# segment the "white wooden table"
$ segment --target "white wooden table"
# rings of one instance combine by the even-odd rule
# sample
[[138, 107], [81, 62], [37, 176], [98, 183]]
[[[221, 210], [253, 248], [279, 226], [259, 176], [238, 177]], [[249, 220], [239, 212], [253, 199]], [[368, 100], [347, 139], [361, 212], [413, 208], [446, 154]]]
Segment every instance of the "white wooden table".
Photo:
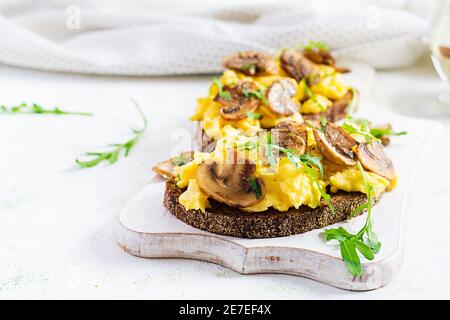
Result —
[[[47, 73], [0, 66], [0, 104], [8, 105], [25, 101], [36, 102], [49, 107], [57, 105], [64, 109], [95, 112], [96, 118], [70, 117], [0, 116], [0, 298], [254, 298], [296, 299], [317, 298], [358, 299], [369, 298], [450, 298], [450, 264], [448, 227], [450, 223], [450, 211], [446, 202], [450, 197], [450, 182], [448, 168], [450, 157], [450, 130], [443, 135], [441, 154], [430, 155], [430, 162], [417, 177], [408, 211], [405, 258], [403, 266], [397, 278], [386, 287], [374, 291], [359, 293], [343, 291], [307, 279], [284, 275], [242, 275], [210, 263], [186, 260], [145, 260], [128, 255], [115, 244], [112, 231], [117, 212], [125, 202], [152, 178], [150, 158], [155, 152], [163, 156], [169, 151], [152, 149], [152, 123], [164, 124], [174, 120], [169, 114], [161, 119], [151, 119], [152, 108], [162, 107], [174, 110], [182, 108], [193, 110], [195, 97], [206, 93], [209, 77], [156, 78], [109, 78]], [[425, 57], [419, 65], [412, 68], [379, 73], [374, 84], [372, 99], [380, 103], [380, 108], [387, 108], [409, 116], [433, 119], [450, 127], [450, 115], [434, 104], [433, 96], [440, 82]], [[149, 119], [149, 129], [143, 140], [138, 144], [129, 157], [112, 166], [105, 165], [94, 169], [78, 170], [73, 162], [80, 154], [110, 142], [120, 142], [129, 137], [129, 127], [141, 124], [128, 100], [130, 96], [139, 100]]]

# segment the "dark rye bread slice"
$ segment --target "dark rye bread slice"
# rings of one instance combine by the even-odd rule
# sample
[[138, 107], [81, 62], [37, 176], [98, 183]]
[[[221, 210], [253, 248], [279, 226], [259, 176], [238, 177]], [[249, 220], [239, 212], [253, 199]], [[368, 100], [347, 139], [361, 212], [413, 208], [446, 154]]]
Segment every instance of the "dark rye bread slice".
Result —
[[[180, 204], [178, 200], [183, 190], [177, 187], [173, 181], [166, 182], [166, 189], [164, 197], [164, 204], [169, 211], [179, 219], [192, 226], [212, 233], [243, 238], [266, 238], [281, 237], [303, 233], [315, 229], [326, 227], [335, 223], [344, 221], [350, 218], [354, 209], [368, 200], [365, 194], [353, 192], [339, 192], [331, 196], [331, 202], [335, 209], [335, 213], [333, 214], [323, 200], [317, 208], [313, 209], [307, 206], [303, 206], [298, 209], [292, 208], [285, 212], [281, 212], [271, 208], [264, 212], [256, 213], [245, 212], [210, 199], [211, 208], [207, 208], [205, 213], [199, 210], [187, 210]], [[371, 204], [373, 205], [379, 200], [376, 200]]]

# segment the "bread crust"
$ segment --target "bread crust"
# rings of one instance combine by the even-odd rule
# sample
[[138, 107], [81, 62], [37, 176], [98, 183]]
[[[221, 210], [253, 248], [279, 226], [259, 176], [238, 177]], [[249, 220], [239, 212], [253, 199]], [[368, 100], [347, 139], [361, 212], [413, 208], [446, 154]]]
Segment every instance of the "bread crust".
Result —
[[[347, 192], [341, 191], [331, 195], [331, 202], [335, 209], [334, 215], [323, 200], [318, 207], [313, 209], [307, 206], [302, 206], [298, 209], [292, 208], [285, 212], [281, 212], [271, 208], [264, 212], [254, 213], [244, 212], [237, 208], [231, 207], [213, 200], [209, 200], [211, 205], [204, 213], [200, 210], [186, 210], [179, 202], [179, 197], [184, 190], [177, 187], [173, 181], [167, 181], [164, 199], [164, 204], [169, 211], [180, 220], [196, 228], [217, 234], [242, 238], [268, 238], [281, 237], [298, 234], [327, 226], [350, 219], [354, 209], [367, 201], [366, 195], [358, 192]], [[380, 199], [373, 200], [372, 207]]]

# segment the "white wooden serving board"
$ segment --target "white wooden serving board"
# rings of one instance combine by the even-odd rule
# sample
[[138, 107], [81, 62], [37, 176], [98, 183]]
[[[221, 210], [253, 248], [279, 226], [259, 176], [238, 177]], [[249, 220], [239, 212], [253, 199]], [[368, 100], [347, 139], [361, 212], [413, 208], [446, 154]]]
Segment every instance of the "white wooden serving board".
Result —
[[[402, 260], [402, 232], [405, 222], [405, 204], [408, 198], [408, 189], [413, 183], [414, 173], [420, 158], [435, 147], [440, 128], [429, 122], [392, 114], [380, 113], [375, 106], [367, 103], [362, 109], [360, 116], [373, 119], [374, 123], [391, 123], [399, 130], [407, 130], [409, 135], [395, 138], [388, 149], [396, 167], [399, 179], [399, 186], [392, 192], [386, 193], [379, 204], [373, 210], [375, 229], [382, 246], [380, 251], [372, 261], [362, 260], [364, 272], [361, 277], [354, 277], [349, 273], [340, 257], [339, 246], [335, 241], [325, 242], [321, 235], [322, 230], [314, 230], [303, 234], [280, 238], [262, 239], [244, 239], [218, 235], [206, 232], [187, 225], [176, 218], [163, 206], [164, 181], [155, 179], [141, 190], [137, 195], [127, 202], [119, 214], [116, 232], [117, 243], [127, 252], [136, 256], [148, 258], [184, 258], [202, 260], [222, 265], [242, 274], [263, 273], [279, 273], [296, 275], [316, 280], [343, 289], [362, 291], [382, 287], [391, 281], [399, 270]], [[357, 231], [363, 226], [366, 216], [364, 215], [340, 224], [351, 231]]]

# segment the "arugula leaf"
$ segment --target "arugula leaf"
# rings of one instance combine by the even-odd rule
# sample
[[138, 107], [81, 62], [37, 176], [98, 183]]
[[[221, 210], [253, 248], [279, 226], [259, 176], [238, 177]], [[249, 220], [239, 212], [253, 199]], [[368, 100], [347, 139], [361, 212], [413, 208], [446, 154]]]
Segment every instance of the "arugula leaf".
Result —
[[247, 117], [253, 119], [255, 119], [256, 120], [261, 118], [263, 116], [259, 113], [251, 112], [247, 112]]
[[373, 140], [379, 140], [376, 138], [371, 134], [369, 129], [362, 126], [360, 127], [353, 121], [345, 121], [341, 126], [341, 128], [349, 134], [357, 134], [363, 136], [365, 139], [366, 143], [370, 143]]
[[367, 202], [357, 207], [351, 214], [354, 215], [366, 209], [367, 209], [367, 215], [365, 225], [354, 235], [349, 233], [344, 229], [342, 227], [330, 229], [326, 229], [324, 233], [326, 237], [326, 241], [337, 240], [339, 243], [341, 251], [341, 255], [350, 273], [357, 277], [363, 273], [357, 251], [361, 253], [367, 260], [373, 260], [375, 255], [379, 252], [381, 245], [373, 229], [373, 222], [371, 216], [371, 201], [374, 188], [369, 182], [367, 175], [359, 161], [358, 160], [357, 166], [362, 176], [364, 188], [364, 190], [367, 196]]
[[123, 143], [109, 144], [108, 147], [114, 147], [112, 150], [104, 152], [88, 152], [84, 155], [92, 157], [92, 159], [83, 161], [83, 160], [76, 159], [77, 165], [81, 168], [90, 168], [95, 166], [104, 161], [107, 161], [111, 164], [116, 163], [120, 155], [123, 151], [125, 157], [127, 157], [130, 151], [135, 145], [141, 137], [145, 131], [148, 123], [146, 118], [144, 114], [136, 101], [133, 98], [132, 101], [139, 113], [144, 123], [143, 128], [138, 130], [132, 129], [133, 134], [134, 132], [134, 137], [127, 141]]
[[345, 264], [346, 264], [347, 268], [352, 275], [357, 276], [361, 275], [362, 273], [362, 268], [361, 264], [360, 259], [356, 251], [356, 247], [354, 241], [350, 240], [344, 240], [340, 242], [340, 249], [341, 255]]
[[389, 128], [372, 128], [371, 127], [370, 132], [374, 137], [379, 139], [383, 137], [384, 136], [398, 136], [407, 135], [407, 133], [406, 131], [394, 132], [392, 128], [388, 127]]
[[80, 112], [66, 111], [62, 110], [57, 107], [50, 109], [46, 109], [39, 105], [35, 103], [30, 105], [26, 103], [22, 103], [22, 104], [15, 106], [9, 108], [5, 106], [0, 106], [0, 113], [15, 114], [43, 114], [66, 115], [90, 116], [94, 116], [92, 113], [84, 112]]
[[358, 250], [365, 258], [369, 260], [373, 260], [374, 258], [374, 253], [370, 247], [368, 246], [363, 242], [359, 240], [353, 239], [352, 241]]
[[305, 45], [303, 46], [304, 50], [312, 50], [317, 49], [321, 51], [325, 51], [328, 52], [329, 50], [329, 46], [324, 42], [319, 41], [315, 41], [309, 40], [309, 42]]

